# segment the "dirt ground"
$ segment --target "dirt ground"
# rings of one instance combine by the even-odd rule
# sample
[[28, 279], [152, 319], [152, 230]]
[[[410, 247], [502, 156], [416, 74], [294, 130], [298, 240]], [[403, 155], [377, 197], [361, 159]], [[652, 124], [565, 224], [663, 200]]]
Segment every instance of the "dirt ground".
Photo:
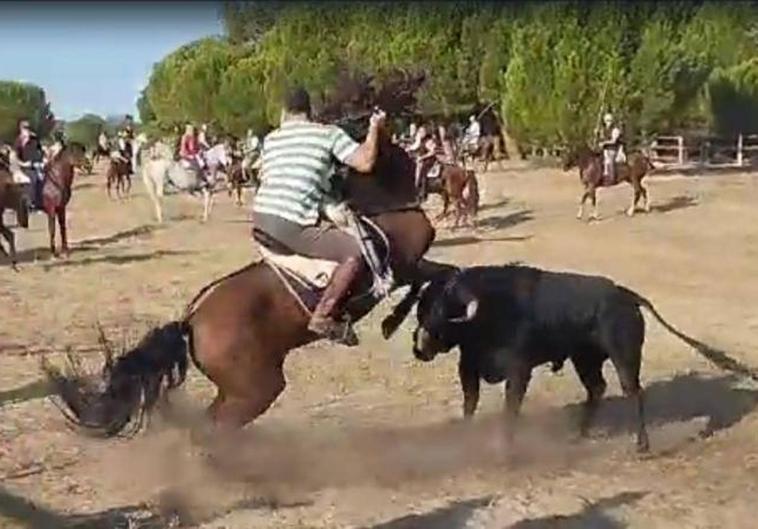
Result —
[[[0, 281], [0, 527], [161, 528], [177, 524], [176, 509], [188, 527], [239, 529], [259, 528], [490, 529], [754, 528], [758, 487], [758, 388], [719, 372], [649, 318], [642, 377], [647, 389], [652, 455], [644, 458], [634, 453], [629, 404], [621, 398], [615, 374], [606, 368], [610, 388], [591, 441], [575, 443], [577, 405], [585, 396], [569, 364], [559, 375], [541, 368], [531, 383], [515, 453], [507, 462], [497, 457], [494, 429], [502, 405], [502, 386], [485, 386], [479, 415], [471, 428], [461, 429], [455, 352], [426, 365], [414, 361], [410, 348], [411, 317], [391, 341], [382, 340], [377, 325], [390, 303], [383, 304], [358, 329], [363, 344], [355, 350], [320, 343], [291, 354], [287, 364], [288, 389], [272, 409], [228, 452], [237, 459], [236, 473], [210, 466], [188, 441], [187, 429], [159, 418], [154, 429], [131, 440], [101, 441], [70, 430], [47, 395], [38, 364], [43, 355], [58, 363], [67, 347], [96, 367], [99, 361], [95, 323], [99, 321], [116, 343], [132, 340], [153, 323], [175, 317], [203, 284], [253, 259], [246, 213], [221, 194], [208, 224], [198, 222], [202, 206], [188, 197], [168, 196], [167, 223], [156, 227], [140, 183], [131, 200], [121, 203], [105, 199], [102, 174], [79, 178], [69, 218], [73, 252], [69, 261], [49, 260], [44, 217], [34, 216], [30, 231], [17, 230], [22, 260], [20, 274], [1, 264]], [[688, 333], [727, 350], [751, 365], [758, 365], [758, 207], [758, 180], [749, 174], [652, 177], [649, 182], [654, 211], [631, 218], [624, 216], [631, 189], [622, 186], [599, 193], [603, 221], [587, 224], [574, 219], [579, 190], [577, 175], [512, 163], [483, 177], [483, 209], [477, 230], [440, 230], [431, 257], [464, 265], [520, 261], [551, 269], [604, 274], [650, 298], [665, 317]], [[195, 418], [214, 392], [210, 383], [194, 368], [186, 384], [171, 397], [177, 409]]]

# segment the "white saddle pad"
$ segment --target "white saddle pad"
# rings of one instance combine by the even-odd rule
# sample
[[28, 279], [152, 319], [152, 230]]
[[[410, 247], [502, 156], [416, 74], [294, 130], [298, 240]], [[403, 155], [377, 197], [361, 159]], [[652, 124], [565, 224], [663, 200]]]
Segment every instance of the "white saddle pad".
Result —
[[284, 255], [273, 252], [259, 244], [259, 250], [264, 260], [268, 261], [292, 273], [296, 276], [308, 283], [320, 288], [325, 288], [338, 264], [332, 261], [306, 257], [294, 254], [290, 255]]
[[12, 173], [12, 179], [15, 184], [30, 184], [31, 182], [30, 178], [20, 170], [13, 170]]

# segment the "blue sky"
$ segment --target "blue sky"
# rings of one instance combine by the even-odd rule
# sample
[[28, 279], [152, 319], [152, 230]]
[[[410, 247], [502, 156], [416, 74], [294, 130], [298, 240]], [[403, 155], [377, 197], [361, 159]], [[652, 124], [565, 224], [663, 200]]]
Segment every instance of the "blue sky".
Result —
[[219, 2], [155, 2], [143, 1], [121, 2], [53, 2], [28, 1], [24, 2], [0, 2], [0, 79], [31, 82], [43, 88], [57, 117], [71, 119], [88, 112], [104, 115], [131, 113], [138, 119], [135, 103], [141, 89], [145, 86], [153, 64], [184, 43], [206, 36], [222, 34], [223, 30], [218, 12]]

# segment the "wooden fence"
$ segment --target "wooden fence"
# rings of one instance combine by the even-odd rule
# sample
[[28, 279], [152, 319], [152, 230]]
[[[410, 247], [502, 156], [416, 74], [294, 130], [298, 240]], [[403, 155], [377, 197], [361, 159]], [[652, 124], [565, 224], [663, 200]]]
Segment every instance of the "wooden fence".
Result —
[[739, 168], [748, 166], [758, 162], [758, 135], [740, 135], [735, 138], [729, 139], [709, 137], [659, 136], [650, 145], [650, 153], [655, 164], [662, 167], [675, 169], [693, 167], [706, 167], [710, 168], [729, 167]]

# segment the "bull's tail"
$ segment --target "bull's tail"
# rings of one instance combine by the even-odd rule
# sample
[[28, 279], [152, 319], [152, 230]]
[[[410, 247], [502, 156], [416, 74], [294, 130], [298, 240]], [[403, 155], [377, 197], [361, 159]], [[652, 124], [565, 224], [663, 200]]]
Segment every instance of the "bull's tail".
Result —
[[[191, 329], [185, 321], [174, 321], [150, 331], [137, 346], [113, 362], [109, 354], [103, 371], [104, 389], [93, 388], [76, 372], [67, 376], [49, 365], [42, 364], [56, 393], [63, 401], [66, 409], [61, 409], [73, 422], [100, 436], [111, 437], [121, 434], [130, 423], [135, 434], [143, 425], [145, 416], [154, 408], [163, 393], [184, 383], [188, 366], [188, 356], [192, 355]], [[189, 334], [190, 340], [184, 341]]]
[[619, 286], [622, 291], [633, 299], [638, 305], [646, 308], [663, 327], [696, 350], [700, 354], [717, 367], [724, 370], [748, 377], [758, 382], [758, 372], [734, 358], [730, 356], [722, 350], [717, 349], [685, 334], [666, 321], [658, 312], [650, 301], [633, 291], [625, 287]]

